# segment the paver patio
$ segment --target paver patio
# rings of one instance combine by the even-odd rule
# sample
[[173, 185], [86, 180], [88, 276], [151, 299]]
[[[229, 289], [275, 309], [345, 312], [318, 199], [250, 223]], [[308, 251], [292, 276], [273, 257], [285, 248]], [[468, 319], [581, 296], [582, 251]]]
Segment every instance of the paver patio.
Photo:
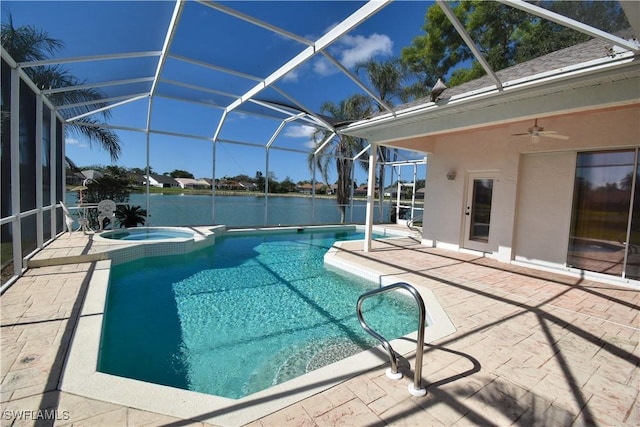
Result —
[[[640, 388], [640, 291], [563, 275], [507, 265], [487, 258], [426, 247], [411, 237], [374, 242], [372, 252], [364, 253], [360, 242], [346, 242], [336, 256], [413, 284], [431, 289], [457, 328], [457, 332], [424, 347], [423, 376], [428, 392], [426, 397], [411, 397], [406, 388], [412, 377], [414, 358], [400, 360], [406, 378], [398, 382], [387, 379], [382, 366], [249, 424], [256, 426], [304, 425], [331, 426], [399, 425], [412, 426], [445, 425], [640, 426], [639, 392]], [[1, 296], [1, 343], [2, 425], [172, 425], [204, 425], [196, 420], [184, 420], [58, 391], [66, 355], [94, 262], [81, 263], [32, 268]], [[67, 245], [86, 254], [92, 246], [90, 237], [75, 232], [72, 238], [58, 237], [55, 245]], [[37, 420], [38, 410], [56, 410], [57, 421]], [[203, 417], [216, 408], [202, 408]]]

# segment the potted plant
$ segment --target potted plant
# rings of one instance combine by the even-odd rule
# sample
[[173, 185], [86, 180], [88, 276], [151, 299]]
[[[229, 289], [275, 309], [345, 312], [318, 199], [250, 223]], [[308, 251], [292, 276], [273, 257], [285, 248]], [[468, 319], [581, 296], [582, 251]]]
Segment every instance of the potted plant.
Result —
[[121, 205], [117, 209], [115, 214], [121, 228], [124, 227], [128, 228], [135, 227], [139, 224], [144, 226], [146, 219], [147, 211], [143, 209], [139, 206]]

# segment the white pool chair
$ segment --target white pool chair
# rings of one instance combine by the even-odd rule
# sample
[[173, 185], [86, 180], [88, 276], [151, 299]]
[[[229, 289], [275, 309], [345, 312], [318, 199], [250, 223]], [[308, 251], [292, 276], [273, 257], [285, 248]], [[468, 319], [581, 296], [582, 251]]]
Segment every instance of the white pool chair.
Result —
[[[86, 218], [82, 217], [74, 218], [66, 205], [60, 200], [60, 204], [64, 214], [66, 227], [69, 233], [70, 238], [72, 231], [79, 231], [81, 229], [86, 233], [88, 226], [88, 222]], [[79, 224], [77, 229], [73, 230], [73, 225], [75, 221]]]
[[97, 209], [98, 211], [98, 219], [99, 229], [101, 232], [104, 228], [104, 220], [108, 218], [113, 225], [115, 218], [116, 205], [114, 201], [110, 200], [103, 200], [98, 203]]

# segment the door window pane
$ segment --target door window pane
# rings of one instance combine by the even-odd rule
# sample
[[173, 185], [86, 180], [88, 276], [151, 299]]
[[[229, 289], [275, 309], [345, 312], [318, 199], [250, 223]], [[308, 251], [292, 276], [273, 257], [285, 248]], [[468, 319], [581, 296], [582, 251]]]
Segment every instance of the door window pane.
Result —
[[492, 199], [493, 179], [474, 179], [473, 184], [473, 191], [471, 211], [471, 223], [469, 239], [482, 242], [488, 242]]

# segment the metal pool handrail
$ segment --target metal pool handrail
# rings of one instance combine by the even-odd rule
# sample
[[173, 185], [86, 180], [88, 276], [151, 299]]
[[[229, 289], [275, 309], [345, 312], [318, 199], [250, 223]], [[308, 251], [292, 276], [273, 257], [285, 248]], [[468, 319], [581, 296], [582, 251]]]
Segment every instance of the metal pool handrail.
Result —
[[400, 379], [403, 373], [398, 373], [397, 362], [397, 358], [395, 352], [388, 341], [382, 336], [371, 328], [364, 320], [362, 312], [362, 306], [365, 299], [380, 294], [395, 290], [399, 288], [407, 291], [414, 297], [419, 309], [419, 322], [418, 327], [414, 383], [409, 385], [409, 392], [415, 396], [422, 396], [426, 395], [426, 389], [421, 386], [421, 380], [422, 362], [424, 347], [424, 334], [426, 311], [423, 299], [414, 287], [404, 282], [399, 282], [379, 288], [364, 293], [358, 298], [357, 305], [357, 315], [361, 325], [365, 331], [380, 341], [387, 352], [389, 356], [391, 364], [390, 372], [387, 372], [387, 376], [394, 379]]
[[422, 221], [423, 219], [421, 216], [420, 217], [416, 217], [411, 219], [408, 221], [407, 221], [406, 225], [410, 230], [422, 232], [422, 227], [417, 226], [413, 225], [418, 221]]

